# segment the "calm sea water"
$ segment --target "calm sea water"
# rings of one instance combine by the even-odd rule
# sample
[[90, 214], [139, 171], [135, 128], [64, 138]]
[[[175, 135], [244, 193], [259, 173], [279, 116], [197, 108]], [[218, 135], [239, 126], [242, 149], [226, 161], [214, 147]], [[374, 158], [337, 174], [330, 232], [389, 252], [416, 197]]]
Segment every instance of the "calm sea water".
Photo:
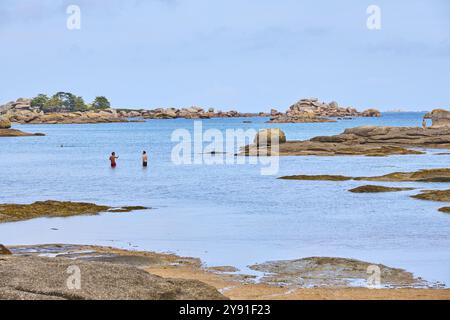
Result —
[[[0, 242], [9, 245], [55, 243], [96, 244], [130, 249], [169, 252], [202, 258], [207, 265], [234, 265], [246, 271], [246, 265], [277, 259], [294, 259], [312, 256], [338, 256], [352, 258], [404, 268], [428, 280], [438, 280], [450, 284], [450, 215], [441, 214], [436, 210], [446, 204], [416, 200], [409, 197], [419, 191], [396, 193], [355, 195], [346, 190], [367, 183], [359, 182], [281, 181], [275, 177], [294, 174], [338, 174], [354, 176], [380, 175], [396, 171], [408, 171], [429, 168], [449, 167], [450, 155], [436, 155], [439, 151], [430, 150], [427, 155], [397, 156], [385, 158], [357, 157], [285, 157], [280, 159], [280, 170], [276, 176], [262, 176], [258, 165], [174, 165], [171, 160], [171, 151], [174, 145], [170, 138], [173, 130], [180, 128], [193, 129], [193, 120], [158, 120], [139, 123], [83, 125], [25, 125], [16, 127], [25, 131], [46, 133], [47, 137], [0, 138], [0, 203], [27, 203], [46, 199], [81, 201], [117, 206], [128, 205], [142, 205], [155, 208], [147, 211], [84, 217], [41, 219], [0, 225]], [[331, 123], [266, 125], [265, 119], [255, 118], [251, 124], [244, 124], [242, 119], [212, 119], [203, 121], [203, 127], [219, 129], [281, 127], [290, 139], [304, 139], [319, 135], [338, 134], [346, 128], [361, 125], [419, 126], [423, 113], [387, 113], [380, 119], [364, 118]], [[448, 189], [450, 184], [396, 183], [380, 183], [384, 185], [415, 187], [419, 189]], [[117, 170], [110, 169], [108, 159], [110, 151], [116, 151], [120, 157]], [[147, 170], [141, 169], [140, 156], [143, 149], [150, 153], [150, 166]]]

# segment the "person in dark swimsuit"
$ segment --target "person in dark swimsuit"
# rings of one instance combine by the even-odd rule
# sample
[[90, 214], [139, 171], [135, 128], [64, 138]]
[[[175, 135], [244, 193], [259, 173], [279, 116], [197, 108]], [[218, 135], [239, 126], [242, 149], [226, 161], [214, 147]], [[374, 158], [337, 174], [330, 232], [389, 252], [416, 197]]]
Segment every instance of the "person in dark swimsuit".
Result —
[[147, 167], [148, 165], [148, 156], [146, 151], [143, 151], [142, 159], [143, 163], [143, 167]]
[[116, 160], [120, 158], [117, 156], [116, 156], [115, 152], [112, 152], [112, 153], [109, 159], [111, 163], [111, 167], [114, 168], [118, 165], [117, 164]]

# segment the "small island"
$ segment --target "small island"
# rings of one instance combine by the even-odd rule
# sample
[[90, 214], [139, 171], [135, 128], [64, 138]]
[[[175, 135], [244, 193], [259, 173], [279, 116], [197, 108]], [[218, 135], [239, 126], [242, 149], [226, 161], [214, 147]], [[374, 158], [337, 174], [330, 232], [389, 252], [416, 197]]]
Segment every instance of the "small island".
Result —
[[362, 112], [358, 112], [354, 107], [340, 107], [338, 103], [334, 101], [329, 103], [321, 102], [316, 98], [311, 98], [309, 99], [302, 99], [290, 107], [285, 113], [281, 113], [274, 109], [271, 112], [271, 120], [267, 123], [305, 123], [336, 122], [335, 118], [339, 119], [351, 117], [381, 117], [381, 113], [377, 110], [371, 109]]

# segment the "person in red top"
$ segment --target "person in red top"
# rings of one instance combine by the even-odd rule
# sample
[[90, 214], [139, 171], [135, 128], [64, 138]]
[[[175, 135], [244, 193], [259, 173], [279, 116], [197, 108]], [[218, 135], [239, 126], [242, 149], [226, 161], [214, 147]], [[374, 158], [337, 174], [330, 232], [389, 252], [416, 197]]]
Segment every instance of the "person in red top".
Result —
[[116, 160], [120, 158], [117, 156], [116, 156], [115, 152], [112, 152], [112, 153], [109, 159], [111, 163], [111, 167], [114, 168], [117, 166]]

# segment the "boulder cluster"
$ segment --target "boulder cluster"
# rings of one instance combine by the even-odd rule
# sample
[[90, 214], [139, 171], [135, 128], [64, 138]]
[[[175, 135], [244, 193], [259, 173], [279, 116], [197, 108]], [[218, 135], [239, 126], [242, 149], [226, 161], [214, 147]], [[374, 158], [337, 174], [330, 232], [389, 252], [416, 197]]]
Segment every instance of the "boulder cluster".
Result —
[[450, 111], [445, 110], [441, 109], [435, 109], [425, 115], [425, 119], [431, 119], [432, 121], [432, 128], [435, 128], [450, 127]]
[[321, 122], [334, 122], [335, 120], [329, 118], [361, 117], [379, 117], [382, 115], [378, 110], [370, 109], [363, 112], [358, 112], [355, 108], [349, 107], [340, 107], [337, 102], [333, 102], [327, 103], [321, 102], [316, 98], [309, 99], [303, 99], [292, 105], [284, 114], [273, 109], [271, 112], [271, 120], [268, 122], [275, 123], [298, 123]]
[[195, 106], [187, 108], [159, 108], [152, 110], [135, 110], [131, 111], [127, 110], [123, 110], [119, 111], [119, 114], [124, 117], [131, 118], [158, 119], [175, 119], [179, 118], [190, 119], [198, 119], [221, 118], [248, 117], [259, 116], [263, 116], [266, 114], [242, 113], [234, 110], [225, 112], [221, 111], [217, 111], [210, 107], [207, 111], [203, 108]]
[[0, 129], [9, 129], [11, 128], [11, 124], [10, 120], [5, 117], [1, 117], [0, 115]]

